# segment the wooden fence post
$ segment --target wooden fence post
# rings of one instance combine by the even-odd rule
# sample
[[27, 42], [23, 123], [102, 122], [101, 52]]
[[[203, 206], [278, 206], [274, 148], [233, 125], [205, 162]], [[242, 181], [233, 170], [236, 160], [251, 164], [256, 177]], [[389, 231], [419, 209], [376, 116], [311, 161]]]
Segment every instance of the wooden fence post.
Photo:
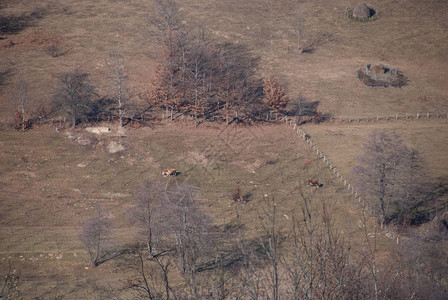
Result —
[[406, 113], [406, 119], [408, 119], [408, 113]]
[[395, 117], [396, 119], [397, 121], [398, 119], [398, 115], [397, 113]]
[[419, 113], [417, 113], [416, 116], [417, 119], [419, 119]]
[[427, 113], [427, 119], [429, 119], [429, 115], [431, 114]]

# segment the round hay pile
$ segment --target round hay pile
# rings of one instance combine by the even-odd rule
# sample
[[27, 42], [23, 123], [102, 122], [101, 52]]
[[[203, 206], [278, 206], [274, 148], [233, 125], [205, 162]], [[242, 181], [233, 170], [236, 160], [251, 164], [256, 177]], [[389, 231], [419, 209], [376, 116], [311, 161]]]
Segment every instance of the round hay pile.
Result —
[[395, 68], [387, 66], [382, 64], [373, 65], [369, 64], [365, 66], [365, 71], [361, 70], [358, 71], [358, 78], [364, 83], [369, 86], [381, 86], [385, 87], [390, 86], [399, 87], [403, 86], [407, 84], [407, 79], [402, 72]]
[[352, 15], [353, 17], [358, 19], [365, 20], [371, 17], [373, 15], [372, 11], [374, 11], [364, 3], [358, 3], [354, 9], [353, 8]]

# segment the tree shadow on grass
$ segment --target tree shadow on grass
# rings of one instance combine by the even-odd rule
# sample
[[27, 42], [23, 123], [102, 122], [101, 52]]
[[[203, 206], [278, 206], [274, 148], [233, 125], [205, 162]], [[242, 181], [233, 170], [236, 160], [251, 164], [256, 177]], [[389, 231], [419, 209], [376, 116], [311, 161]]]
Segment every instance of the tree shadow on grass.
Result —
[[0, 92], [5, 85], [6, 85], [7, 81], [12, 74], [12, 70], [10, 69], [8, 69], [4, 71], [0, 71]]
[[33, 25], [34, 21], [41, 19], [45, 15], [45, 11], [42, 9], [38, 9], [29, 14], [23, 14], [19, 16], [0, 16], [0, 35], [12, 35], [20, 33], [23, 30]]

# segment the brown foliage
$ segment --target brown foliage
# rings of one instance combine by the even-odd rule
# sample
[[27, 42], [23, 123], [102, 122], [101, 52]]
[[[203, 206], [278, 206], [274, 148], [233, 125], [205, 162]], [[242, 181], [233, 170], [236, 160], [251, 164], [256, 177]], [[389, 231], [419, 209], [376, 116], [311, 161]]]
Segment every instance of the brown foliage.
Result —
[[243, 195], [242, 197], [240, 186], [238, 185], [232, 195], [232, 199], [233, 201], [239, 203], [237, 202], [242, 202], [243, 200]]
[[281, 111], [285, 109], [287, 105], [289, 100], [285, 92], [278, 82], [273, 76], [269, 75], [267, 79], [265, 79], [263, 86], [263, 92], [264, 96], [263, 101], [267, 106], [275, 111]]
[[14, 128], [19, 131], [22, 130], [26, 130], [30, 129], [32, 124], [29, 117], [26, 114], [23, 120], [22, 114], [20, 111], [16, 111], [14, 115]]

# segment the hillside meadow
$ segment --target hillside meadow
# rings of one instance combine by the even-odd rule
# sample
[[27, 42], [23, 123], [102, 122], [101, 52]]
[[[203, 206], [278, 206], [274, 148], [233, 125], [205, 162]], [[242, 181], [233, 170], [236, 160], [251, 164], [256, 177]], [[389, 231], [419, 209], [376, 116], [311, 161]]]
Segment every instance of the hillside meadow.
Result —
[[[127, 248], [138, 240], [137, 228], [128, 219], [138, 191], [146, 179], [155, 182], [161, 179], [168, 186], [187, 182], [201, 190], [198, 201], [202, 213], [211, 218], [217, 231], [243, 227], [246, 239], [260, 241], [262, 218], [269, 203], [275, 203], [280, 217], [279, 223], [287, 238], [285, 249], [292, 249], [292, 238], [287, 233], [293, 218], [302, 219], [304, 199], [312, 199], [313, 217], [320, 220], [322, 207], [328, 208], [337, 234], [347, 239], [355, 256], [368, 260], [375, 241], [378, 264], [386, 268], [404, 257], [396, 254], [414, 242], [412, 234], [384, 231], [309, 147], [288, 125], [278, 122], [263, 122], [250, 126], [204, 122], [195, 128], [189, 118], [172, 122], [156, 120], [140, 128], [127, 127], [119, 130], [116, 123], [84, 124], [76, 128], [67, 127], [56, 130], [57, 124], [35, 125], [27, 132], [15, 132], [11, 123], [18, 104], [20, 79], [27, 81], [27, 108], [30, 114], [38, 114], [50, 106], [60, 88], [59, 74], [77, 69], [87, 72], [98, 96], [104, 97], [113, 93], [107, 61], [111, 50], [118, 49], [123, 53], [132, 103], [144, 109], [159, 51], [153, 20], [156, 14], [153, 1], [138, 0], [56, 1], [5, 0], [0, 2], [0, 105], [0, 259], [0, 275], [20, 274], [17, 284], [19, 295], [25, 299], [54, 299], [120, 298], [131, 299], [136, 296], [128, 290], [119, 290], [135, 272], [114, 259], [92, 268], [86, 250], [78, 238], [82, 227], [99, 205], [110, 215], [116, 248]], [[345, 8], [357, 5], [355, 1], [229, 0], [178, 0], [186, 25], [202, 29], [214, 44], [239, 46], [255, 64], [255, 77], [262, 79], [273, 73], [293, 100], [300, 95], [319, 103], [318, 111], [336, 118], [377, 117], [431, 112], [445, 116], [448, 112], [448, 78], [446, 1], [372, 1], [368, 3], [377, 13], [375, 21], [363, 23], [351, 20], [344, 15]], [[407, 145], [415, 148], [423, 154], [428, 172], [445, 186], [447, 173], [448, 121], [442, 118], [372, 122], [304, 124], [303, 129], [348, 180], [370, 132], [378, 129], [398, 132]], [[368, 64], [381, 63], [398, 68], [408, 79], [408, 84], [399, 88], [366, 86], [357, 78], [357, 72]], [[302, 55], [297, 51], [295, 25], [299, 15], [304, 22], [303, 42], [313, 45]], [[86, 132], [85, 126], [100, 125], [112, 128], [110, 133], [99, 135]], [[246, 200], [246, 204], [234, 204], [232, 196], [238, 186]], [[161, 178], [161, 170], [175, 167], [179, 173], [177, 177]], [[178, 271], [172, 271], [174, 288], [184, 284]], [[431, 241], [427, 243], [443, 252], [447, 241]], [[306, 185], [309, 179], [318, 179], [323, 187], [317, 189]], [[437, 282], [446, 286], [447, 277], [441, 276]], [[441, 275], [445, 264], [435, 262]], [[48, 117], [62, 118], [64, 113], [56, 113]], [[422, 232], [431, 231], [429, 226], [420, 228]], [[426, 247], [420, 238], [416, 246]], [[413, 288], [424, 290], [417, 282]]]

